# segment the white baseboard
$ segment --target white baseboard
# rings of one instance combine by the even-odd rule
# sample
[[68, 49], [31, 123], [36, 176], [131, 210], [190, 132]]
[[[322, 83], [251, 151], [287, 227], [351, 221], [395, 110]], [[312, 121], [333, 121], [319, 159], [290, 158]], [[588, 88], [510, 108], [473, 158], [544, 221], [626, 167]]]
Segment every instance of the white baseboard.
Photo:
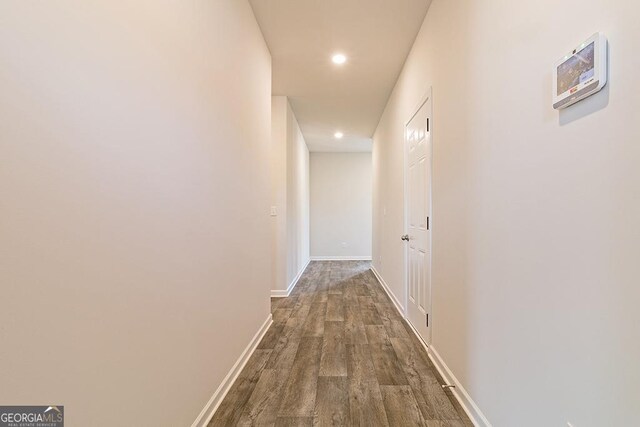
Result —
[[383, 288], [394, 304], [397, 310], [404, 319], [405, 317], [405, 309], [404, 307], [390, 289], [384, 280], [374, 266], [370, 266], [372, 271]]
[[373, 257], [369, 256], [312, 256], [311, 259], [313, 261], [371, 261]]
[[[412, 330], [422, 344], [432, 362], [445, 382], [448, 384], [454, 384], [456, 388], [451, 388], [452, 393], [463, 409], [469, 418], [476, 427], [491, 427], [490, 423], [470, 396], [451, 371], [432, 345], [428, 346], [409, 321], [408, 323]], [[401, 317], [406, 319], [403, 306], [390, 289], [376, 269], [372, 265], [371, 269], [379, 282], [394, 304]]]
[[311, 261], [310, 258], [304, 265], [289, 285], [286, 290], [271, 290], [271, 298], [277, 298], [288, 297], [297, 284], [307, 267]]
[[192, 427], [205, 427], [209, 423], [215, 412], [234, 383], [242, 370], [273, 322], [271, 313], [269, 315], [231, 369], [225, 377], [220, 385], [209, 400], [192, 425]]
[[436, 368], [446, 383], [455, 385], [455, 388], [450, 389], [454, 396], [458, 401], [474, 425], [478, 427], [491, 427], [490, 423], [470, 396], [437, 352], [432, 344], [428, 349], [429, 357]]

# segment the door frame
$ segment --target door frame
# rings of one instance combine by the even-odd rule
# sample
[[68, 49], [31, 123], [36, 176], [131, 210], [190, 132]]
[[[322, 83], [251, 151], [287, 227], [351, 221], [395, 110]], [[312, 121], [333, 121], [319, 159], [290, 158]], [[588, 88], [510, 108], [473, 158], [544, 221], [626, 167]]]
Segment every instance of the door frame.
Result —
[[432, 326], [428, 330], [429, 337], [422, 337], [413, 326], [409, 320], [409, 277], [408, 273], [409, 251], [408, 245], [403, 244], [403, 277], [405, 294], [404, 297], [404, 316], [408, 323], [412, 328], [418, 337], [422, 339], [427, 348], [431, 345], [433, 324], [434, 320], [432, 305], [432, 292], [433, 286], [431, 273], [433, 264], [433, 247], [431, 235], [431, 231], [433, 227], [433, 131], [434, 127], [433, 122], [433, 101], [432, 88], [430, 85], [417, 104], [411, 111], [411, 115], [406, 121], [403, 126], [403, 206], [404, 210], [403, 221], [403, 234], [407, 234], [409, 227], [408, 184], [408, 166], [409, 162], [408, 155], [406, 130], [409, 124], [424, 104], [429, 103], [430, 111], [430, 116], [429, 131], [431, 140], [430, 149], [430, 170], [431, 174], [429, 184], [431, 188], [429, 204], [430, 208], [430, 231], [428, 235], [429, 253], [429, 260], [431, 267], [428, 271], [429, 295], [429, 312], [430, 317], [429, 321]]

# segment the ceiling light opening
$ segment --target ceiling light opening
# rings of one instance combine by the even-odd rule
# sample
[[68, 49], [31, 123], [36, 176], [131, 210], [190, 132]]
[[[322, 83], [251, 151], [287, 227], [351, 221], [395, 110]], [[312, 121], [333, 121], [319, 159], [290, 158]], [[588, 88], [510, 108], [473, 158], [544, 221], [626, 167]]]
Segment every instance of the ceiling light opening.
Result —
[[345, 55], [340, 53], [339, 53], [332, 55], [332, 62], [335, 64], [340, 65], [345, 63], [347, 59]]

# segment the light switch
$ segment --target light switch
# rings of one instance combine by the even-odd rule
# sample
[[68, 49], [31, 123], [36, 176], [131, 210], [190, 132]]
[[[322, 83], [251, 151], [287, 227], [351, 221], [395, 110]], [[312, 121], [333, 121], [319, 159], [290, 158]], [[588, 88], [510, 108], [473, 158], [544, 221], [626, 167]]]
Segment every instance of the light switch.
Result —
[[277, 210], [276, 206], [271, 206], [270, 211], [270, 216], [277, 216]]

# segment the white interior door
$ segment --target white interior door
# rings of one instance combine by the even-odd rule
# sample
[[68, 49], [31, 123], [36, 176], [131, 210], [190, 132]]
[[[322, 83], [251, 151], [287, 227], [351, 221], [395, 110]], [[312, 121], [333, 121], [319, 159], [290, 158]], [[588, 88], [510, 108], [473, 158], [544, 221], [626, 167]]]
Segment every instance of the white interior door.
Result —
[[408, 123], [405, 130], [406, 169], [405, 178], [406, 207], [405, 211], [406, 234], [402, 237], [407, 247], [406, 253], [407, 313], [408, 319], [427, 344], [431, 342], [431, 288], [430, 284], [431, 272], [431, 160], [432, 153], [431, 138], [431, 100], [429, 96]]

